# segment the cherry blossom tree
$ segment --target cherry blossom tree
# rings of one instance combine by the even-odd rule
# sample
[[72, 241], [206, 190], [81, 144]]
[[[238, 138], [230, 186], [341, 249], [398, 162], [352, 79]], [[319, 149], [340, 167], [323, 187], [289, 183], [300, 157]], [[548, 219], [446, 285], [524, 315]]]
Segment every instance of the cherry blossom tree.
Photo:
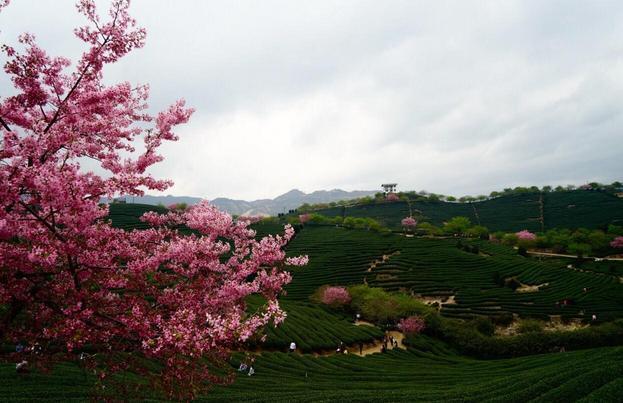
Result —
[[304, 224], [310, 221], [311, 217], [311, 215], [307, 213], [299, 215], [299, 220], [301, 224]]
[[342, 306], [347, 304], [351, 302], [351, 297], [348, 291], [345, 287], [333, 286], [329, 286], [324, 289], [321, 296], [321, 300], [323, 304], [334, 306]]
[[409, 216], [401, 220], [401, 223], [404, 228], [408, 230], [414, 230], [417, 225], [417, 219], [416, 221], [413, 217]]
[[619, 236], [614, 239], [614, 240], [610, 242], [610, 246], [611, 246], [614, 248], [623, 248], [623, 236]]
[[535, 234], [527, 230], [523, 230], [516, 233], [515, 234], [520, 241], [533, 241], [537, 238]]
[[410, 335], [419, 334], [421, 331], [425, 329], [425, 323], [424, 319], [418, 316], [409, 316], [411, 317], [404, 318], [400, 320], [398, 326], [403, 333]]
[[[229, 380], [211, 369], [228, 357], [229, 351], [244, 342], [270, 322], [279, 323], [285, 317], [277, 298], [291, 278], [285, 266], [306, 264], [307, 257], [286, 258], [283, 248], [295, 232], [287, 225], [285, 233], [256, 240], [247, 220], [236, 220], [205, 202], [161, 215], [151, 212], [141, 217], [151, 229], [127, 231], [111, 228], [107, 206], [99, 203], [101, 198], [122, 195], [143, 195], [145, 190], [165, 190], [172, 182], [155, 178], [146, 171], [164, 158], [156, 152], [164, 141], [175, 141], [174, 127], [187, 122], [193, 111], [181, 100], [154, 116], [147, 112], [148, 87], [124, 82], [107, 86], [103, 80], [103, 68], [144, 44], [145, 33], [128, 14], [129, 0], [113, 0], [107, 18], [99, 18], [93, 0], [82, 0], [76, 5], [89, 24], [74, 31], [87, 47], [72, 70], [67, 58], [49, 56], [28, 33], [19, 37], [20, 49], [3, 45], [7, 61], [3, 69], [13, 82], [12, 95], [0, 99], [0, 342], [17, 342], [32, 346], [13, 359], [27, 359], [31, 365], [50, 363], [56, 359], [76, 359], [86, 348], [91, 353], [90, 366], [104, 379], [117, 370], [141, 370], [173, 396], [191, 397], [211, 382]], [[267, 301], [255, 311], [247, 311], [245, 297], [259, 293]], [[80, 167], [86, 159], [98, 165], [98, 174]], [[146, 358], [161, 363], [159, 369], [141, 367]], [[177, 229], [187, 227], [193, 234], [184, 237]]]
[[399, 201], [400, 199], [398, 195], [394, 193], [388, 193], [386, 197], [386, 201], [393, 202]]

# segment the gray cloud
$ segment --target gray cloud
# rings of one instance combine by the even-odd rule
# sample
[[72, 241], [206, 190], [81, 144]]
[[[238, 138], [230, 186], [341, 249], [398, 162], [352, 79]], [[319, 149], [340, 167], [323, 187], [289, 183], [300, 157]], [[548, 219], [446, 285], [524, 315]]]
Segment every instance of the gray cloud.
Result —
[[[375, 189], [383, 181], [397, 181], [402, 189], [420, 189], [449, 194], [478, 194], [508, 186], [580, 183], [589, 180], [609, 182], [621, 178], [623, 69], [623, 6], [620, 2], [557, 1], [423, 2], [409, 1], [263, 2], [143, 1], [133, 2], [133, 14], [148, 31], [148, 45], [107, 70], [107, 79], [151, 83], [154, 112], [182, 96], [198, 110], [189, 124], [179, 129], [181, 141], [164, 146], [165, 161], [153, 171], [176, 182], [170, 193], [213, 197], [224, 196], [247, 198], [271, 197], [295, 187], [308, 191], [322, 188]], [[52, 54], [80, 55], [80, 43], [72, 37], [71, 29], [82, 22], [70, 2], [20, 0], [0, 14], [1, 42], [13, 42], [19, 32], [32, 31]]]

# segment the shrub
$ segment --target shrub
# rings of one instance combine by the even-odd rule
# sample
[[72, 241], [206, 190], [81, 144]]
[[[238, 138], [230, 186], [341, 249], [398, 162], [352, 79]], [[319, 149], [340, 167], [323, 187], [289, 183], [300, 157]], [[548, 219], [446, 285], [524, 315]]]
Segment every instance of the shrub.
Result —
[[508, 326], [514, 321], [514, 317], [512, 313], [506, 313], [501, 314], [491, 317], [491, 321], [492, 320], [494, 324], [501, 326]]
[[[522, 356], [549, 352], [554, 348], [565, 347], [566, 350], [572, 350], [619, 345], [623, 344], [623, 320], [619, 319], [615, 321], [582, 329], [571, 331], [543, 332], [530, 332], [513, 336], [488, 337], [480, 333], [473, 327], [467, 326], [463, 322], [442, 317], [435, 314], [426, 318], [427, 327], [423, 333], [442, 339], [464, 354], [482, 358], [500, 358]], [[409, 345], [409, 338], [405, 342]]]
[[361, 313], [364, 318], [373, 322], [382, 324], [395, 323], [401, 318], [417, 314], [421, 315], [431, 312], [432, 309], [417, 299], [403, 293], [395, 293], [391, 294], [379, 288], [372, 288], [365, 285], [356, 285], [348, 288], [351, 298], [351, 308]]
[[444, 232], [441, 229], [428, 222], [423, 222], [418, 225], [419, 231], [423, 231], [425, 233], [429, 235], [440, 235]]
[[461, 216], [457, 216], [452, 218], [444, 224], [443, 229], [445, 233], [452, 234], [464, 234], [471, 225], [469, 218]]
[[472, 326], [480, 333], [486, 336], [492, 336], [495, 332], [495, 328], [494, 323], [487, 317], [481, 316], [472, 320]]
[[574, 242], [568, 245], [567, 251], [572, 254], [576, 255], [579, 257], [586, 256], [590, 254], [592, 249], [590, 245], [585, 243], [578, 243]]
[[521, 320], [518, 326], [517, 331], [522, 334], [526, 333], [541, 332], [543, 331], [543, 323], [537, 320], [531, 319], [524, 319], [522, 320]]
[[518, 240], [518, 238], [516, 234], [505, 234], [502, 238], [502, 243], [505, 245], [510, 246], [514, 246], [517, 244]]
[[470, 228], [466, 231], [466, 235], [469, 237], [484, 239], [486, 239], [485, 240], [489, 238], [489, 231], [486, 227], [479, 225], [477, 225]]

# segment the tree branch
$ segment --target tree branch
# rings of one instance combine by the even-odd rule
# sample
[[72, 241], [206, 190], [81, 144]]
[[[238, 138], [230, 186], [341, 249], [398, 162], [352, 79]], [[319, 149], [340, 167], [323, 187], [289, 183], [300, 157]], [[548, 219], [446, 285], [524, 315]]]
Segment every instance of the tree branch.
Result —
[[4, 121], [1, 116], [0, 119], [0, 123], [6, 130], [10, 132], [12, 131], [5, 121]]

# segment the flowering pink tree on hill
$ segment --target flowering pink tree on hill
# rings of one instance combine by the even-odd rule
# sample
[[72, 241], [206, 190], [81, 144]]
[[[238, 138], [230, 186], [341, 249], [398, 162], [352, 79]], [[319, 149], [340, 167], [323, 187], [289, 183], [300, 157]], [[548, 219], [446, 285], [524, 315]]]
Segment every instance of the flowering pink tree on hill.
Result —
[[623, 248], [623, 236], [619, 236], [614, 239], [614, 240], [610, 242], [610, 246], [611, 246], [614, 248]]
[[299, 215], [299, 220], [301, 224], [304, 224], [310, 221], [311, 217], [311, 215], [307, 213], [305, 214], [303, 214]]
[[[144, 190], [165, 190], [172, 182], [155, 179], [146, 170], [164, 158], [156, 152], [164, 141], [175, 141], [174, 126], [187, 122], [192, 112], [181, 100], [154, 116], [147, 113], [148, 86], [133, 86], [126, 82], [110, 85], [103, 82], [103, 68], [144, 44], [145, 33], [128, 14], [129, 1], [113, 0], [108, 20], [100, 20], [92, 0], [80, 0], [77, 7], [90, 23], [74, 32], [88, 47], [71, 72], [69, 59], [50, 56], [36, 45], [33, 35], [20, 36], [23, 52], [7, 45], [2, 48], [8, 59], [4, 69], [13, 82], [14, 95], [0, 99], [0, 279], [0, 342], [19, 342], [38, 347], [20, 354], [30, 362], [74, 358], [85, 345], [98, 353], [92, 364], [104, 378], [110, 371], [139, 368], [143, 357], [157, 359], [164, 367], [152, 379], [174, 395], [190, 397], [208, 382], [222, 379], [212, 374], [208, 362], [222, 362], [232, 348], [248, 339], [269, 322], [279, 323], [284, 317], [277, 299], [291, 275], [282, 269], [288, 265], [305, 265], [306, 257], [286, 258], [282, 249], [295, 232], [287, 226], [284, 235], [256, 240], [247, 220], [234, 220], [205, 201], [184, 211], [175, 210], [161, 216], [151, 211], [141, 218], [154, 226], [150, 229], [126, 231], [110, 227], [107, 206], [99, 204], [100, 198], [121, 195], [142, 195]], [[246, 312], [245, 298], [251, 294], [262, 294], [267, 302], [255, 312]], [[97, 162], [105, 175], [84, 171], [79, 165], [84, 158]], [[191, 236], [183, 236], [176, 230], [182, 225], [194, 230]], [[144, 151], [134, 154], [134, 141], [142, 140]], [[120, 351], [129, 353], [121, 360], [112, 356]]]
[[351, 302], [351, 297], [348, 291], [345, 287], [329, 286], [323, 290], [321, 297], [321, 302], [324, 304], [334, 306], [342, 306], [347, 304]]
[[400, 199], [398, 195], [394, 193], [388, 193], [386, 197], [386, 201], [388, 201], [392, 202], [399, 201]]
[[416, 227], [418, 222], [413, 217], [409, 216], [401, 220], [401, 224], [404, 228], [408, 230], [412, 230]]
[[408, 335], [413, 335], [419, 333], [426, 328], [424, 319], [418, 316], [409, 316], [411, 317], [404, 318], [400, 320], [398, 326], [400, 330], [404, 333]]
[[527, 230], [524, 230], [520, 231], [515, 234], [520, 241], [533, 241], [537, 238], [535, 234]]

